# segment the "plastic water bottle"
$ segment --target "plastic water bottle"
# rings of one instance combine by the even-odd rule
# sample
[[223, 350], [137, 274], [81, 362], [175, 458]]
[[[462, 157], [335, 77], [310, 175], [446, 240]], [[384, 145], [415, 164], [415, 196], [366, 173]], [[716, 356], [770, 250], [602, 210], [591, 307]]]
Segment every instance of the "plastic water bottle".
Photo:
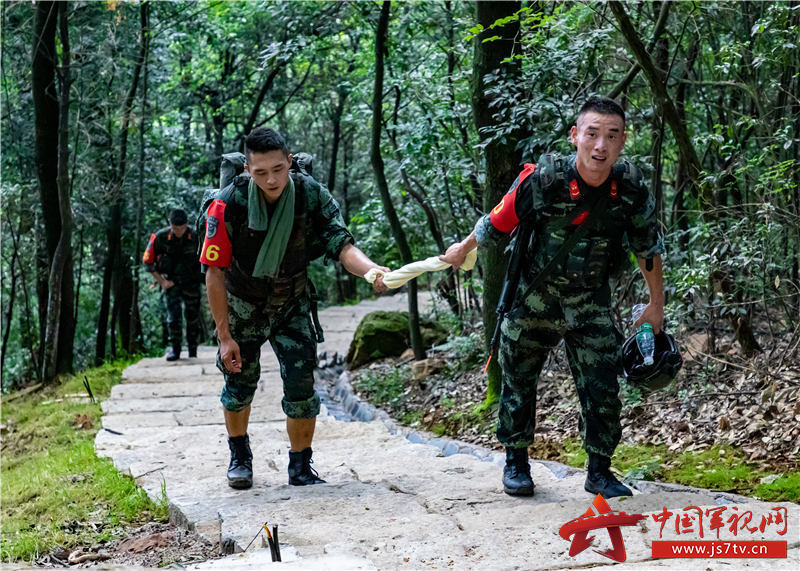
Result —
[[636, 304], [632, 307], [631, 314], [631, 324], [635, 323], [641, 316], [647, 306], [646, 304], [640, 304]]
[[[654, 361], [654, 356], [655, 340], [653, 330], [651, 324], [645, 322], [641, 324], [636, 334], [636, 340], [638, 348], [644, 360], [644, 365], [652, 365]], [[645, 304], [636, 304], [632, 309], [632, 318], [633, 322], [637, 321], [641, 316], [646, 306]]]
[[643, 357], [645, 365], [652, 365], [654, 362], [654, 355], [655, 341], [652, 326], [648, 323], [643, 323], [638, 330], [636, 336], [636, 340], [639, 350]]

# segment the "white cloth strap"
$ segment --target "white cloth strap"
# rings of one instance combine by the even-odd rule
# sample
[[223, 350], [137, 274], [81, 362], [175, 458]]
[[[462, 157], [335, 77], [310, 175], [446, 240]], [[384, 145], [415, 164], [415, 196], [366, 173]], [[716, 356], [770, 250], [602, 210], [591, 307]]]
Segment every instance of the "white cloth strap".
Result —
[[[384, 284], [389, 288], [393, 289], [398, 288], [410, 280], [426, 272], [442, 270], [452, 266], [448, 263], [440, 261], [437, 255], [421, 261], [414, 262], [406, 265], [396, 270], [386, 273], [374, 268], [368, 271], [364, 277], [369, 283], [373, 283], [378, 277], [382, 275]], [[472, 270], [475, 265], [477, 258], [477, 248], [467, 253], [464, 264], [459, 268], [466, 271]]]

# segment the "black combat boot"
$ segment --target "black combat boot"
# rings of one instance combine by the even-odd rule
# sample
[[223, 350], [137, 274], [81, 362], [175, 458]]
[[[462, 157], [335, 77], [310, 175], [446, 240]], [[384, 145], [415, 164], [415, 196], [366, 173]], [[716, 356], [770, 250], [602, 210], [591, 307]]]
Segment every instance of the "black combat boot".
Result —
[[197, 346], [189, 346], [188, 349], [188, 357], [191, 358], [196, 358], [197, 356]]
[[506, 447], [506, 463], [503, 473], [503, 484], [505, 493], [509, 495], [518, 496], [532, 496], [534, 493], [534, 484], [531, 478], [527, 447], [523, 448], [514, 448]]
[[605, 499], [622, 496], [632, 496], [631, 490], [616, 479], [617, 478], [610, 472], [611, 458], [590, 452], [589, 454], [588, 473], [585, 482], [584, 489], [588, 492], [596, 494], [600, 493]]
[[180, 346], [172, 346], [167, 350], [166, 355], [166, 361], [175, 361], [179, 359], [181, 350]]
[[230, 487], [238, 489], [251, 488], [253, 475], [252, 468], [252, 453], [249, 444], [249, 436], [246, 434], [242, 436], [229, 437], [228, 442], [231, 454], [230, 463], [227, 472], [228, 483]]
[[298, 452], [289, 451], [289, 462], [288, 469], [290, 485], [300, 486], [324, 483], [326, 482], [319, 477], [318, 474], [311, 466], [313, 462], [312, 458], [312, 448], [310, 447]]

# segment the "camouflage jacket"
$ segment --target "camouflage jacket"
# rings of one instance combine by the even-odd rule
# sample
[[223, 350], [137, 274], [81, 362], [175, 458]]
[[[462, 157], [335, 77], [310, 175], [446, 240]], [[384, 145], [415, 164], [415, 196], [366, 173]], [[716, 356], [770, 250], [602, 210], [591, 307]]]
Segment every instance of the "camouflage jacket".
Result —
[[522, 183], [513, 185], [509, 192], [492, 212], [482, 217], [476, 225], [476, 236], [480, 244], [498, 242], [519, 222], [533, 224], [534, 232], [529, 244], [526, 267], [528, 276], [534, 275], [544, 267], [579, 224], [587, 211], [587, 196], [594, 192], [601, 192], [608, 195], [608, 203], [602, 216], [589, 219], [586, 235], [578, 241], [550, 280], [563, 285], [598, 285], [622, 267], [628, 251], [632, 251], [638, 258], [651, 258], [664, 252], [664, 245], [658, 230], [655, 209], [655, 200], [645, 184], [640, 170], [627, 161], [620, 161], [613, 166], [609, 179], [599, 187], [587, 187], [577, 174], [574, 154], [567, 157], [556, 155], [542, 155], [534, 171]]
[[205, 265], [225, 268], [227, 290], [248, 302], [278, 306], [307, 293], [307, 269], [309, 262], [324, 255], [326, 260], [337, 260], [345, 245], [354, 243], [353, 237], [344, 224], [338, 205], [326, 187], [304, 173], [291, 171], [296, 193], [294, 222], [288, 246], [276, 278], [256, 278], [251, 274], [267, 231], [256, 231], [248, 228], [248, 185], [250, 177], [245, 174], [235, 177], [231, 187], [220, 193], [220, 197], [211, 202], [205, 216], [205, 238], [199, 261]]

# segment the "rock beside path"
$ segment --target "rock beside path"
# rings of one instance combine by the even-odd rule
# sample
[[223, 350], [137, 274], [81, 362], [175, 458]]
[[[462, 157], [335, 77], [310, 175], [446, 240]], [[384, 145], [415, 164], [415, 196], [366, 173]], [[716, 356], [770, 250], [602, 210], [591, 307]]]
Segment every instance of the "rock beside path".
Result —
[[[375, 311], [365, 315], [357, 325], [345, 359], [349, 368], [356, 369], [371, 361], [388, 357], [399, 356], [410, 347], [408, 311]], [[423, 346], [427, 349], [434, 345], [441, 345], [447, 341], [447, 332], [441, 325], [427, 318], [420, 318], [420, 327]]]

